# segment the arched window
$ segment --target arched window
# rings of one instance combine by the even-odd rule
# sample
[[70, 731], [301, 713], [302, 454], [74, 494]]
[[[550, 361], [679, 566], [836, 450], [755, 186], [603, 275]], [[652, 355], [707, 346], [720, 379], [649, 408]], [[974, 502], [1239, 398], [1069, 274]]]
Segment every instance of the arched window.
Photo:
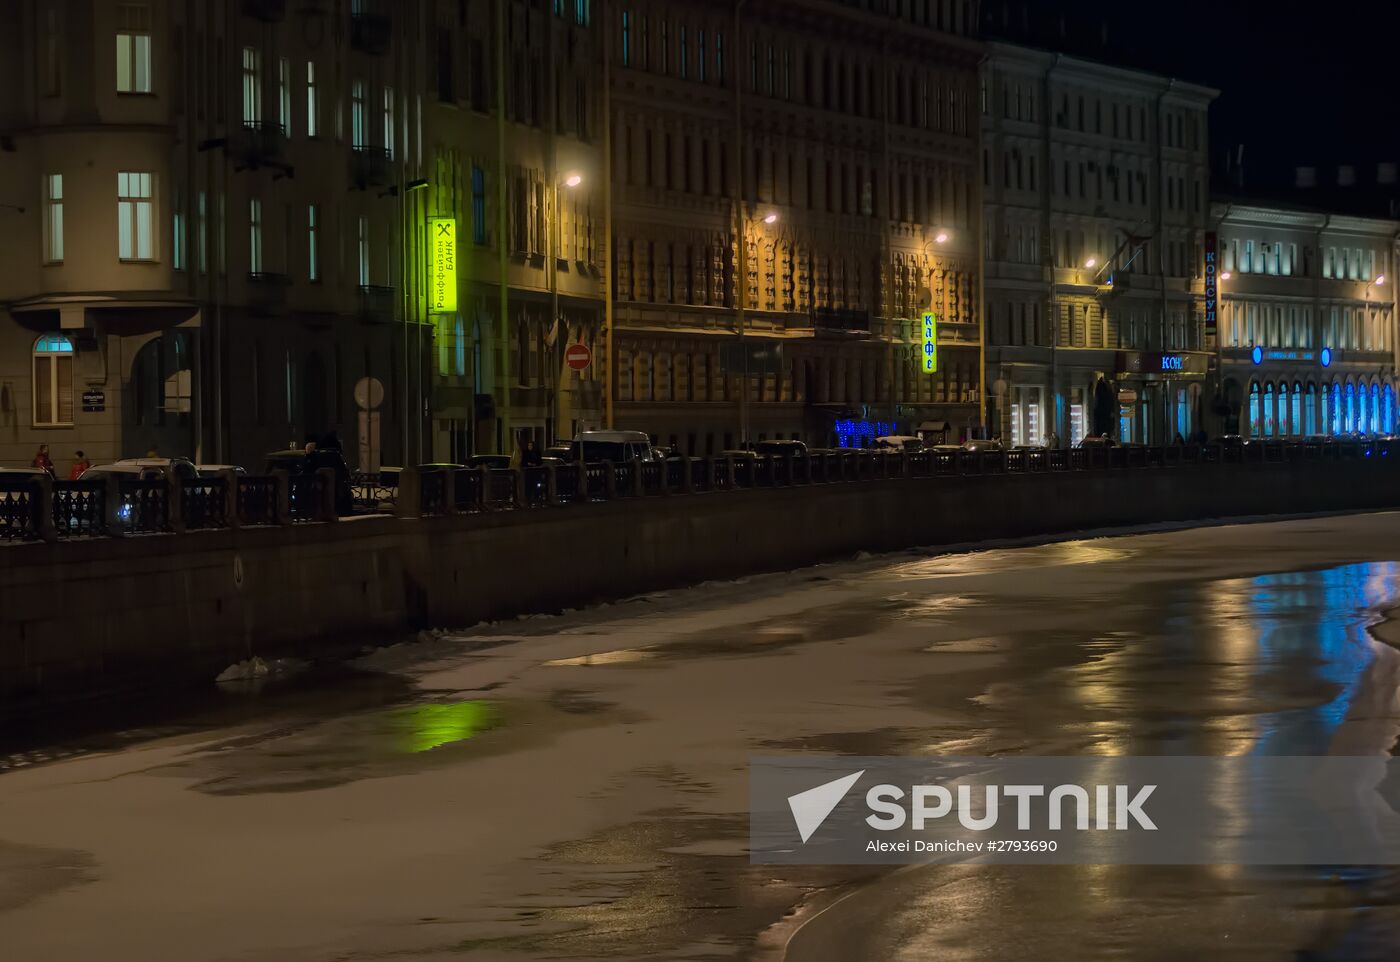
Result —
[[1380, 389], [1378, 383], [1372, 382], [1370, 389], [1370, 414], [1369, 431], [1373, 434], [1382, 433], [1385, 429], [1382, 424], [1382, 419], [1380, 403]]
[[1330, 425], [1329, 432], [1334, 435], [1339, 435], [1344, 432], [1345, 420], [1345, 410], [1343, 400], [1341, 383], [1333, 383], [1331, 393], [1331, 408], [1329, 421]]
[[1396, 424], [1395, 393], [1392, 385], [1386, 384], [1383, 390], [1382, 397], [1382, 409], [1381, 432], [1387, 434], [1394, 433]]
[[1357, 424], [1356, 413], [1356, 393], [1354, 383], [1349, 381], [1345, 386], [1344, 419], [1343, 430], [1349, 434], [1355, 432]]
[[1318, 429], [1318, 412], [1317, 408], [1318, 400], [1316, 386], [1314, 382], [1309, 382], [1306, 387], [1305, 414], [1305, 422], [1303, 426], [1304, 433], [1310, 436], [1320, 433]]
[[1273, 383], [1265, 384], [1262, 405], [1262, 418], [1260, 424], [1262, 436], [1271, 438], [1276, 432], [1275, 409], [1275, 391]]
[[1302, 384], [1295, 382], [1292, 389], [1290, 404], [1289, 434], [1297, 436], [1304, 433], [1303, 414], [1302, 416], [1303, 398]]
[[73, 424], [73, 363], [74, 351], [71, 341], [63, 334], [45, 334], [36, 341], [33, 350], [33, 426], [65, 426]]
[[1260, 436], [1261, 423], [1261, 403], [1260, 386], [1257, 382], [1253, 382], [1250, 387], [1249, 408], [1249, 436], [1254, 437]]

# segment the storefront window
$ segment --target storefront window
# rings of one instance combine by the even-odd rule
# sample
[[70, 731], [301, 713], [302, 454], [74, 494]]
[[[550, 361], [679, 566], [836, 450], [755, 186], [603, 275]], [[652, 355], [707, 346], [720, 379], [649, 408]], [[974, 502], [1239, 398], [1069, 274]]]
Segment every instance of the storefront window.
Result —
[[1268, 383], [1263, 392], [1261, 429], [1263, 437], [1272, 437], [1276, 434], [1274, 386]]
[[1077, 446], [1085, 436], [1084, 415], [1084, 407], [1082, 403], [1075, 402], [1070, 405], [1069, 412], [1069, 420], [1070, 446]]
[[1300, 383], [1294, 383], [1292, 392], [1290, 406], [1291, 413], [1290, 418], [1290, 433], [1295, 435], [1303, 433], [1302, 410], [1302, 389]]
[[1260, 389], [1258, 383], [1252, 383], [1250, 389], [1249, 412], [1249, 436], [1254, 437], [1260, 436], [1261, 426], [1261, 402]]

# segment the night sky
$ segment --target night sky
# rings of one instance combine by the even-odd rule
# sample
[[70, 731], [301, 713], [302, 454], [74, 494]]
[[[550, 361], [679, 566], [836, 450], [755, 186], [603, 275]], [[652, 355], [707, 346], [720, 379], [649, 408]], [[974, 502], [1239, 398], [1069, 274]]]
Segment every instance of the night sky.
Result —
[[1296, 165], [1354, 162], [1359, 166], [1400, 159], [1394, 52], [1400, 29], [1400, 4], [1385, 0], [1344, 0], [1315, 4], [1222, 0], [984, 0], [984, 23], [990, 34], [1124, 66], [1143, 68], [1216, 87], [1222, 94], [1212, 109], [1212, 164], [1220, 169], [1231, 144], [1244, 143], [1247, 181], [1260, 188], [1284, 180]]

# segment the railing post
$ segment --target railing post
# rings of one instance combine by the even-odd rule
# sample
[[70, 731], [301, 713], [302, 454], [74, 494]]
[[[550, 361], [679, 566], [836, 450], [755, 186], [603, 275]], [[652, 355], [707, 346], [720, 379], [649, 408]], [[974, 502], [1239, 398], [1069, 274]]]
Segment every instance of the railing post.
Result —
[[38, 478], [34, 490], [31, 505], [35, 533], [45, 542], [53, 542], [57, 540], [57, 533], [53, 520], [53, 479], [46, 474]]
[[631, 492], [633, 497], [642, 497], [645, 493], [645, 487], [642, 466], [646, 463], [639, 460], [635, 460], [631, 462]]
[[605, 498], [609, 501], [616, 500], [617, 496], [615, 464], [609, 460], [605, 460], [602, 462], [604, 473], [604, 492]]
[[578, 503], [587, 503], [590, 499], [590, 491], [588, 481], [588, 469], [586, 461], [581, 456], [577, 463], [576, 486], [576, 499]]
[[484, 464], [472, 470], [477, 473], [478, 479], [477, 486], [478, 510], [484, 512], [494, 510], [494, 500], [491, 488], [491, 469]]
[[421, 479], [419, 471], [416, 467], [402, 467], [399, 473], [395, 512], [396, 516], [402, 518], [417, 518], [421, 516]]
[[529, 506], [526, 484], [526, 473], [523, 467], [512, 468], [515, 508], [523, 509]]
[[242, 526], [242, 520], [238, 511], [238, 473], [230, 468], [219, 472], [219, 476], [225, 483], [225, 505], [224, 514], [226, 527], [235, 528]]
[[736, 479], [735, 466], [735, 460], [733, 455], [725, 455], [724, 460], [724, 471], [726, 482], [726, 488], [732, 490], [735, 486]]
[[687, 456], [683, 456], [680, 460], [683, 473], [681, 491], [686, 494], [691, 494], [695, 493], [693, 462], [697, 459]]
[[453, 515], [458, 513], [457, 502], [458, 469], [449, 467], [441, 469], [445, 472], [444, 481], [444, 500], [443, 515]]
[[339, 520], [336, 495], [336, 474], [334, 469], [329, 467], [317, 468], [316, 475], [320, 482], [319, 486], [320, 502], [318, 508], [318, 520], [324, 522], [333, 522]]
[[126, 533], [121, 515], [122, 501], [120, 478], [114, 474], [110, 474], [104, 477], [104, 528], [108, 537], [124, 537]]
[[[291, 523], [290, 497], [290, 483], [288, 471], [279, 469], [271, 472], [275, 485], [275, 517], [277, 525], [287, 525]], [[402, 499], [402, 476], [400, 482], [400, 504]]]
[[911, 475], [911, 458], [908, 450], [901, 450], [900, 454], [901, 462], [901, 477], [908, 479]]
[[[660, 467], [660, 481], [661, 495], [668, 496], [674, 493], [669, 478], [669, 467], [670, 459], [666, 459], [661, 462]], [[681, 467], [686, 467], [684, 461], [681, 461]]]
[[546, 475], [546, 500], [549, 505], [556, 506], [560, 503], [558, 489], [558, 485], [556, 465], [552, 464], [545, 465]]
[[171, 531], [180, 535], [186, 531], [183, 483], [172, 469], [165, 474], [167, 493], [167, 522]]

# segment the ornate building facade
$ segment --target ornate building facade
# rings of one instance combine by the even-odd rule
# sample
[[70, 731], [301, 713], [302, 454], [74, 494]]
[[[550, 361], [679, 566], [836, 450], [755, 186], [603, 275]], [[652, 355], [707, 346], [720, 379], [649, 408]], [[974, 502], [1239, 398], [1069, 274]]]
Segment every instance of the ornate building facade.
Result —
[[[776, 0], [759, 4], [639, 0], [610, 7], [609, 87], [612, 148], [615, 424], [655, 434], [659, 442], [696, 455], [732, 448], [744, 441], [793, 436], [824, 447], [928, 427], [965, 437], [980, 425], [980, 297], [976, 103], [976, 4], [945, 0], [908, 4]], [[939, 314], [938, 372], [923, 374], [921, 314], [926, 307]]]
[[1203, 249], [1209, 206], [1207, 112], [1216, 91], [1180, 81], [1002, 43], [991, 43], [983, 69], [981, 98], [988, 339], [987, 359], [992, 431], [1012, 444], [1076, 443], [1088, 433], [1106, 433], [1125, 441], [1161, 443], [1203, 427], [1204, 391], [1214, 345], [1206, 335]]

